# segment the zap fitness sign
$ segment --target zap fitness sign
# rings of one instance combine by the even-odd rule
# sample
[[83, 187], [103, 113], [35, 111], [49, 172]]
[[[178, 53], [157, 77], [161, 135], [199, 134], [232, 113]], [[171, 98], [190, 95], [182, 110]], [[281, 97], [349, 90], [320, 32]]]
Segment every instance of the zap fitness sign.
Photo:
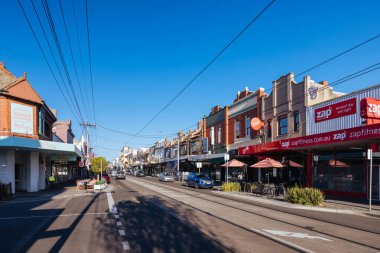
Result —
[[356, 98], [352, 98], [347, 100], [343, 101], [327, 106], [322, 107], [315, 110], [315, 116], [314, 114], [315, 122], [316, 123], [337, 118], [353, 114], [357, 113], [356, 112]]

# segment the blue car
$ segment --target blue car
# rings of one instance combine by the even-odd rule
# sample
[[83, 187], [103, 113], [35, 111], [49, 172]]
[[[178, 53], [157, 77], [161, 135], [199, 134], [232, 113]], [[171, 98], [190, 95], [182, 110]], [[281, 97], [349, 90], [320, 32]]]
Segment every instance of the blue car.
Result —
[[186, 186], [190, 187], [191, 186], [197, 188], [213, 188], [214, 186], [214, 181], [210, 178], [203, 174], [195, 173], [189, 173], [188, 178], [187, 176]]

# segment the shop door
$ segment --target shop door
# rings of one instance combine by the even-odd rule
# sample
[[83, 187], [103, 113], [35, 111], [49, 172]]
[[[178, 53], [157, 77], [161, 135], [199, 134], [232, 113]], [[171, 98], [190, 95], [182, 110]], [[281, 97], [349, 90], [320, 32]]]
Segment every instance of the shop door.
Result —
[[26, 180], [27, 176], [26, 174], [26, 170], [24, 167], [24, 170], [21, 164], [15, 164], [15, 190], [18, 191], [26, 191]]
[[372, 199], [375, 200], [380, 200], [380, 165], [375, 165], [377, 166], [373, 166], [372, 175]]

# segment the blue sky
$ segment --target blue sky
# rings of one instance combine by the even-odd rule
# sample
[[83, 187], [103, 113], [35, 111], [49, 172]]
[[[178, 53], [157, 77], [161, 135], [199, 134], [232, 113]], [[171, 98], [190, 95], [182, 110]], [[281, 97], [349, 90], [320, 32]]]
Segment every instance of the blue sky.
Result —
[[[96, 120], [98, 125], [125, 132], [136, 133], [165, 105], [255, 16], [267, 5], [270, 1], [122, 1], [102, 1], [88, 0]], [[232, 102], [237, 92], [247, 86], [251, 91], [260, 87], [271, 88], [273, 80], [290, 72], [298, 73], [365, 40], [380, 34], [380, 1], [325, 1], [277, 0], [259, 20], [248, 30], [195, 82], [166, 110], [143, 131], [142, 135], [166, 136], [194, 125], [217, 104], [224, 106]], [[19, 77], [26, 71], [32, 85], [51, 108], [57, 109], [60, 121], [71, 117], [74, 121], [73, 127], [77, 138], [81, 136], [81, 129], [60, 93], [21, 11], [17, 1], [4, 0], [0, 9], [1, 34], [0, 41], [0, 61], [4, 61], [8, 69]], [[62, 0], [81, 84], [85, 93], [82, 100], [79, 90], [64, 31], [58, 0], [50, 0], [49, 4], [73, 84], [84, 114], [83, 100], [88, 108], [89, 120], [93, 120], [90, 81], [84, 2], [80, 0], [75, 1], [83, 59], [83, 70], [77, 40], [71, 0]], [[307, 74], [315, 81], [327, 80], [331, 82], [380, 61], [379, 38]], [[125, 144], [135, 147], [149, 146], [159, 139], [138, 137], [129, 142], [130, 137], [98, 128], [96, 132], [92, 130], [92, 144], [110, 149], [119, 149]], [[336, 91], [349, 92], [379, 83], [379, 70], [334, 87]], [[29, 1], [21, 0], [39, 39], [43, 42], [43, 36]], [[99, 148], [94, 152], [111, 159], [117, 155], [116, 151]], [[46, 30], [48, 26], [40, 1], [34, 1]], [[48, 47], [43, 43], [44, 52], [49, 55]], [[49, 40], [53, 43], [50, 31], [48, 31]], [[49, 62], [54, 66], [50, 55]]]

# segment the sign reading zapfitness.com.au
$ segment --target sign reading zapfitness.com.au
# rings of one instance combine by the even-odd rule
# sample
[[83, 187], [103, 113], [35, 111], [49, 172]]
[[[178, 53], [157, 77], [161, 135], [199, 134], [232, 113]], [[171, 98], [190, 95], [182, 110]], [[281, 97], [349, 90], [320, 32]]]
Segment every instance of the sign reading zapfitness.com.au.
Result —
[[13, 133], [32, 134], [33, 134], [34, 130], [33, 125], [33, 107], [23, 105], [15, 103], [11, 103], [11, 130]]
[[343, 101], [330, 105], [319, 108], [315, 110], [315, 123], [316, 123], [337, 118], [353, 114], [357, 113], [356, 112], [356, 98], [353, 98]]

